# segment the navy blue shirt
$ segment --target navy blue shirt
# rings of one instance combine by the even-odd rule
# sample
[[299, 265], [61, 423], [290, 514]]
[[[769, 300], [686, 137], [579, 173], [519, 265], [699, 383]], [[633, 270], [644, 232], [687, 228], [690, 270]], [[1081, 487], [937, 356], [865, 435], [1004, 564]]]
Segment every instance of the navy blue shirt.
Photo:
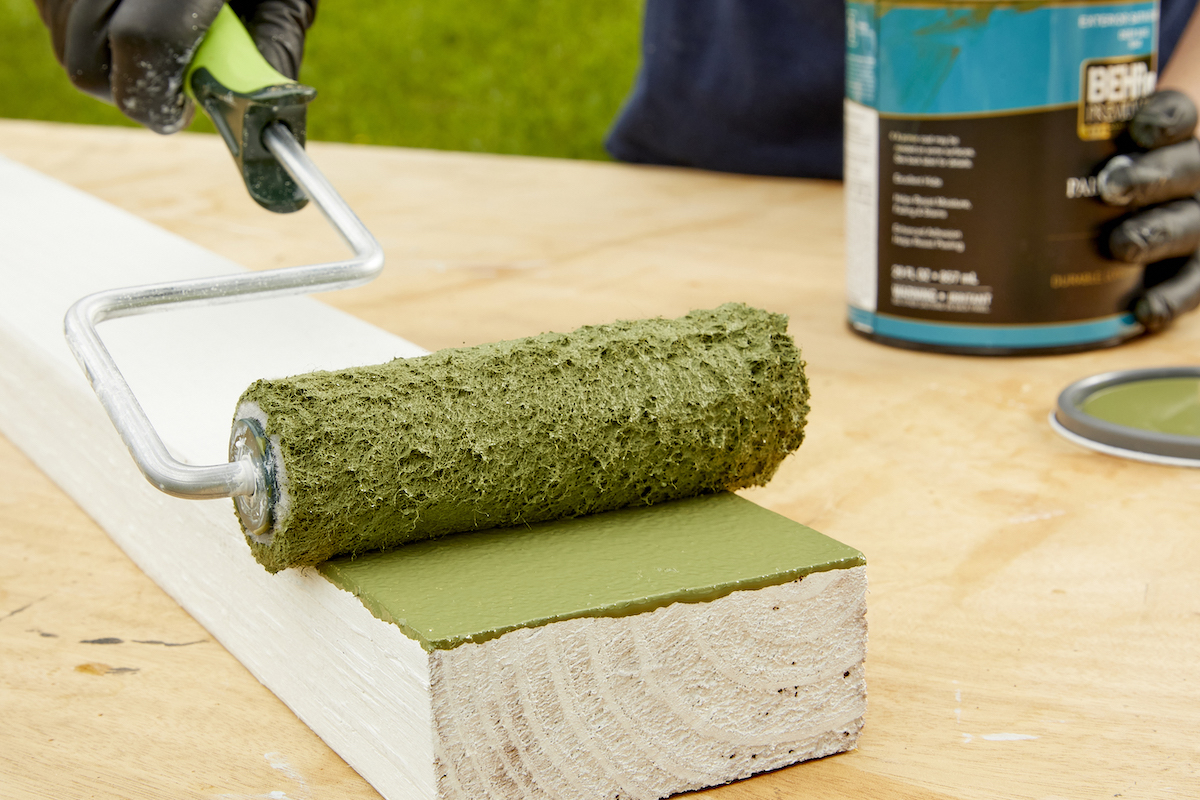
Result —
[[[616, 159], [633, 162], [685, 166], [732, 172], [841, 179], [842, 173], [842, 128], [844, 81], [845, 3], [828, 0], [648, 0], [645, 11], [642, 65], [636, 83], [604, 144]], [[1167, 64], [1198, 0], [1160, 0], [1158, 64]]]

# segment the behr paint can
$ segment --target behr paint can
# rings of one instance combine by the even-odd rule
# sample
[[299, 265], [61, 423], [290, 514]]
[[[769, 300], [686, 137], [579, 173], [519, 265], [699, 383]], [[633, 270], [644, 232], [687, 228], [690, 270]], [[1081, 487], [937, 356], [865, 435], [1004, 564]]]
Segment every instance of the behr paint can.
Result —
[[1114, 345], [1143, 332], [1128, 307], [1142, 280], [1142, 268], [1107, 258], [1098, 242], [1104, 229], [1124, 213], [1098, 201], [1095, 177], [1100, 166], [1117, 151], [1117, 138], [1157, 81], [1158, 2], [942, 0], [850, 0], [846, 5], [845, 175], [848, 321], [853, 330], [880, 342], [922, 350], [995, 355], [1064, 352]]

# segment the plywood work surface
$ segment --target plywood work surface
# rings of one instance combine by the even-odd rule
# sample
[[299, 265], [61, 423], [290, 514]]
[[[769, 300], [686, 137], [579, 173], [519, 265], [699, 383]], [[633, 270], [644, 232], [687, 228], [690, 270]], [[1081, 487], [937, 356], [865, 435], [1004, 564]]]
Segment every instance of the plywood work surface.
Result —
[[[1194, 516], [1200, 472], [1126, 462], [1077, 449], [1052, 433], [1046, 421], [1058, 391], [1080, 376], [1125, 367], [1192, 363], [1200, 348], [1200, 317], [1189, 317], [1164, 335], [1103, 352], [1046, 358], [984, 359], [905, 352], [860, 340], [844, 327], [841, 187], [836, 183], [732, 176], [618, 165], [316, 144], [312, 156], [385, 246], [389, 267], [376, 284], [322, 298], [356, 316], [429, 348], [484, 342], [621, 318], [669, 316], [735, 299], [786, 313], [808, 364], [813, 396], [807, 442], [766, 488], [744, 493], [756, 502], [863, 551], [869, 565], [868, 715], [858, 751], [701, 793], [722, 800], [770, 798], [1172, 798], [1200, 796], [1200, 541]], [[129, 561], [87, 517], [7, 442], [0, 442], [0, 793], [7, 797], [368, 798], [375, 793]], [[313, 209], [283, 218], [261, 211], [247, 198], [220, 143], [210, 137], [0, 121], [0, 154], [71, 184], [252, 269], [338, 258], [342, 246]], [[5, 271], [38, 268], [0, 261]]]

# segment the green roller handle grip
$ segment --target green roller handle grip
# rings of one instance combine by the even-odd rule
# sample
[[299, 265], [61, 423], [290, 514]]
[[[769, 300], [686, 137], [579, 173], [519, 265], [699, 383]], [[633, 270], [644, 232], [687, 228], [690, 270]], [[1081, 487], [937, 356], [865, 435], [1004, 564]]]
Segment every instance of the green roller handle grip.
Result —
[[184, 78], [185, 92], [209, 115], [234, 157], [251, 197], [270, 211], [284, 213], [300, 210], [307, 202], [307, 197], [262, 143], [263, 130], [273, 122], [282, 122], [302, 146], [306, 143], [306, 106], [316, 95], [316, 91], [279, 73], [262, 57], [249, 34], [231, 8], [227, 5], [222, 8], [195, 53]]

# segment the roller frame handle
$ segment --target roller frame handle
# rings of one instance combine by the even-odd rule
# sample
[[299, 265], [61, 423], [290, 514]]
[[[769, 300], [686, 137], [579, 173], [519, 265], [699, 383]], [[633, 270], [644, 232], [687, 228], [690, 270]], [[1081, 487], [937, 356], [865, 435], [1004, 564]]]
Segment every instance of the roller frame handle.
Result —
[[[235, 425], [230, 444], [230, 463], [199, 466], [180, 462], [167, 450], [96, 329], [105, 320], [180, 308], [269, 299], [359, 286], [377, 277], [383, 266], [383, 249], [309, 158], [303, 147], [305, 105], [315, 94], [314, 90], [285, 78], [267, 65], [236, 16], [226, 6], [221, 12], [184, 77], [188, 92], [210, 113], [239, 165], [252, 196], [271, 211], [293, 211], [312, 200], [354, 253], [347, 260], [106, 290], [83, 297], [68, 310], [63, 323], [67, 342], [139, 469], [150, 483], [167, 494], [190, 499], [233, 497], [238, 512], [249, 529], [270, 519], [274, 494], [273, 463], [260, 432], [247, 425]], [[252, 316], [247, 316], [247, 330], [253, 330]]]
[[184, 90], [210, 117], [232, 154], [251, 197], [270, 211], [284, 213], [296, 211], [306, 205], [308, 197], [263, 143], [263, 131], [276, 121], [287, 127], [301, 147], [306, 143], [306, 106], [316, 95], [316, 90], [280, 74], [262, 57], [245, 27], [229, 6], [224, 5], [195, 53], [184, 77]]

